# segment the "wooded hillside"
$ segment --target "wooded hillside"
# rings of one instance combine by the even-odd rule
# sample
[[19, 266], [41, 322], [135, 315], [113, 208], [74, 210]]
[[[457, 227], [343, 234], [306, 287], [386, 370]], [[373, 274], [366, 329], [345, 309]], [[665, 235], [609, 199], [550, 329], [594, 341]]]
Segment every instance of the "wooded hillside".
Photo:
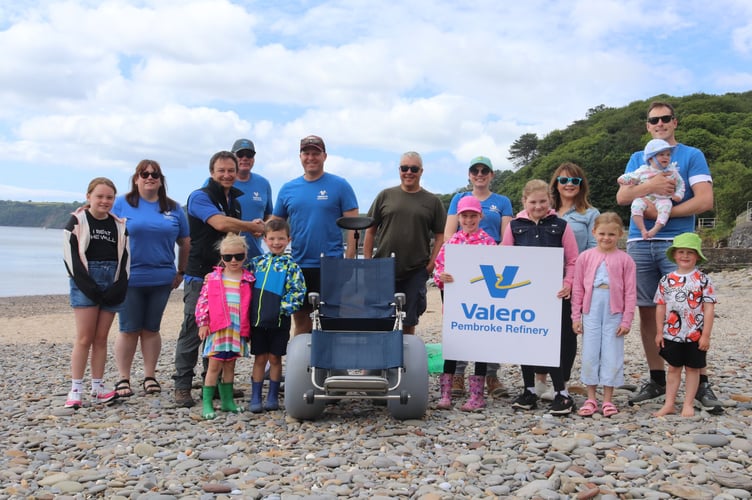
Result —
[[[535, 134], [525, 134], [511, 146], [509, 159], [520, 168], [515, 171], [496, 171], [492, 189], [510, 198], [516, 210], [521, 208], [520, 198], [522, 187], [529, 179], [540, 178], [548, 181], [556, 167], [566, 161], [574, 162], [586, 170], [591, 187], [591, 203], [602, 211], [614, 210], [628, 219], [629, 207], [618, 207], [614, 198], [618, 187], [616, 180], [623, 172], [629, 158], [634, 151], [642, 150], [651, 137], [646, 131], [645, 120], [649, 103], [656, 100], [670, 102], [675, 108], [678, 121], [677, 141], [702, 149], [710, 166], [714, 181], [715, 210], [702, 216], [719, 218], [719, 230], [730, 231], [736, 216], [747, 208], [747, 202], [752, 200], [752, 92], [726, 94], [721, 96], [698, 94], [678, 98], [665, 95], [659, 95], [618, 108], [608, 108], [601, 105], [588, 110], [584, 119], [576, 121], [563, 130], [555, 130], [540, 138]], [[445, 195], [447, 205], [451, 195]]]

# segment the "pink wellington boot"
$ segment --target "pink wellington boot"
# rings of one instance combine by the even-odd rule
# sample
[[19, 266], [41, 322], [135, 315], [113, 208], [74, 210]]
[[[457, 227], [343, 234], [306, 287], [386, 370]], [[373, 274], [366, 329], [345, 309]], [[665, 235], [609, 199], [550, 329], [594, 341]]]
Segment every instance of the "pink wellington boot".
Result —
[[453, 374], [441, 374], [439, 379], [440, 385], [441, 397], [437, 405], [437, 409], [449, 409], [452, 407], [451, 396]]
[[461, 408], [462, 411], [477, 411], [485, 408], [486, 404], [483, 393], [484, 393], [484, 387], [485, 377], [473, 375], [469, 377], [469, 388], [471, 396], [465, 404]]

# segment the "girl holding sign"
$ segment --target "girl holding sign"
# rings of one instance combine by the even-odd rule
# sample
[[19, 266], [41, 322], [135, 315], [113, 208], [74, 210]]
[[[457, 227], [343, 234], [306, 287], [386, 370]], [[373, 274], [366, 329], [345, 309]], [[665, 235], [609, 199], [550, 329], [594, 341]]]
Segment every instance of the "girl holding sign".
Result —
[[[564, 249], [563, 276], [563, 284], [556, 296], [560, 299], [566, 299], [570, 297], [575, 262], [578, 255], [578, 246], [573, 232], [566, 221], [558, 217], [556, 211], [551, 208], [551, 195], [548, 183], [539, 179], [533, 179], [524, 186], [522, 196], [523, 210], [508, 224], [500, 244], [508, 246], [560, 247]], [[559, 366], [543, 368], [529, 365], [520, 365], [525, 389], [512, 403], [514, 409], [530, 410], [536, 408], [538, 398], [535, 387], [535, 369], [548, 371], [553, 383], [555, 394], [549, 412], [554, 415], [569, 415], [575, 408], [574, 401], [566, 389], [561, 361]], [[564, 339], [563, 335], [559, 338]]]

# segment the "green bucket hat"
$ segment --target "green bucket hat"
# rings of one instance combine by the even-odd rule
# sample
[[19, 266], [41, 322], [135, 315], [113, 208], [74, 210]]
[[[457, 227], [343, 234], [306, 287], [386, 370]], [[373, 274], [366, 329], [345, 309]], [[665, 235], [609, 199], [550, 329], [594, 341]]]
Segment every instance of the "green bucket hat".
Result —
[[683, 233], [675, 237], [673, 241], [672, 246], [667, 249], [666, 254], [668, 259], [672, 262], [676, 263], [676, 262], [673, 256], [675, 250], [679, 248], [692, 249], [698, 254], [698, 264], [702, 264], [708, 261], [701, 250], [701, 246], [702, 242], [700, 237], [696, 234], [691, 232]]

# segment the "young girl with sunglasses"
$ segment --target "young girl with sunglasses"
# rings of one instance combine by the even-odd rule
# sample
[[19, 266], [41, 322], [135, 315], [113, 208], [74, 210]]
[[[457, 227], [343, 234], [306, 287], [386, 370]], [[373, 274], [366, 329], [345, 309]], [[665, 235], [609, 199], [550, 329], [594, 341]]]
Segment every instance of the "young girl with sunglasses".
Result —
[[[218, 388], [222, 410], [237, 413], [242, 412], [242, 407], [237, 406], [233, 399], [233, 391], [235, 364], [236, 358], [249, 356], [251, 295], [255, 276], [244, 267], [247, 251], [247, 244], [244, 237], [233, 233], [229, 233], [220, 241], [219, 248], [222, 263], [206, 276], [195, 309], [196, 324], [199, 328], [198, 335], [204, 342], [203, 356], [209, 360], [203, 388], [203, 406], [202, 415], [204, 419], [212, 419], [216, 416], [212, 401]], [[220, 371], [224, 380], [218, 381]]]

